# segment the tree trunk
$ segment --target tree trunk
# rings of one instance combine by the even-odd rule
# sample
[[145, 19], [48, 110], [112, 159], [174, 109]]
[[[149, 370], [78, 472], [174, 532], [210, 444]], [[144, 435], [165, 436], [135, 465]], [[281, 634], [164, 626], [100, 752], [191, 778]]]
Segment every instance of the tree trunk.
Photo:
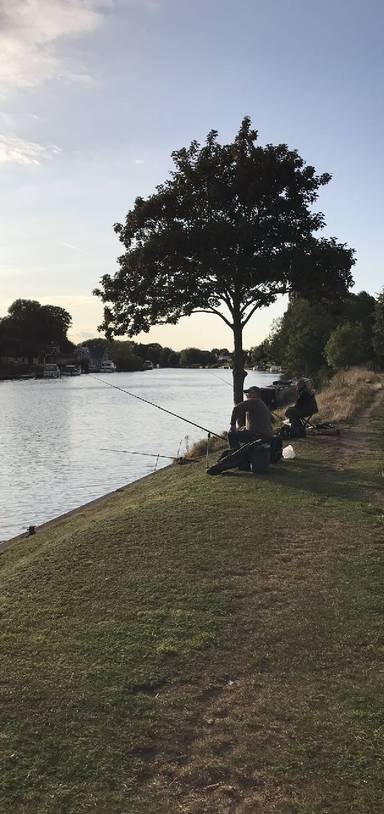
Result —
[[234, 319], [233, 327], [234, 339], [234, 351], [233, 374], [233, 387], [234, 403], [236, 404], [243, 401], [244, 368], [244, 360], [242, 342], [242, 326], [240, 317]]

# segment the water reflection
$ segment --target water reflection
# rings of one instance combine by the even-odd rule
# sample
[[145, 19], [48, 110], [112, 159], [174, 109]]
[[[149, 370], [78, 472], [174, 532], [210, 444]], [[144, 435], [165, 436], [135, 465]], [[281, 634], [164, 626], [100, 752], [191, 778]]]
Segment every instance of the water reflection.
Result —
[[[184, 452], [186, 434], [191, 443], [204, 435], [200, 430], [155, 409], [88, 376], [56, 380], [35, 380], [0, 383], [0, 433], [2, 441], [2, 455], [0, 461], [0, 540], [5, 540], [23, 531], [31, 524], [37, 525], [153, 471], [156, 459], [103, 451], [103, 448], [136, 450], [176, 456], [181, 441]], [[231, 371], [189, 370], [169, 370], [123, 373], [103, 377], [105, 381], [127, 389], [217, 432], [227, 429], [232, 405], [231, 380]], [[276, 376], [250, 372], [246, 385], [270, 383]], [[159, 459], [158, 468], [167, 464], [167, 460]]]

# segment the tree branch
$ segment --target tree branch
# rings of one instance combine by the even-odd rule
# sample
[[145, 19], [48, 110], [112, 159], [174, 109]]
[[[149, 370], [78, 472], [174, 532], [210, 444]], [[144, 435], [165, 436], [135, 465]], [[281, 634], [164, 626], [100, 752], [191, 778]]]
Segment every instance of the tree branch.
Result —
[[229, 327], [232, 329], [233, 327], [232, 323], [219, 311], [215, 309], [211, 308], [206, 308], [208, 309], [197, 309], [192, 311], [191, 314], [198, 313], [212, 313], [220, 317], [227, 325]]
[[251, 317], [252, 317], [256, 310], [260, 307], [259, 304], [256, 304], [251, 310], [247, 316], [242, 322], [242, 326], [244, 329], [244, 327], [247, 323]]
[[247, 308], [251, 305], [254, 300], [249, 300], [244, 303], [240, 309], [240, 313], [243, 314], [244, 314]]

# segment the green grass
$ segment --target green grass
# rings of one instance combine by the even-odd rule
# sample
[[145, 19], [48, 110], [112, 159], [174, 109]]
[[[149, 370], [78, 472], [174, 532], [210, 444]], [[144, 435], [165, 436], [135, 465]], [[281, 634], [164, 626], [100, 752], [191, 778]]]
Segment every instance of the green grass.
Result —
[[[48, 814], [95, 812], [102, 814], [256, 812], [286, 814], [357, 814], [382, 811], [384, 738], [383, 637], [384, 595], [383, 510], [376, 497], [382, 488], [383, 458], [372, 434], [370, 456], [364, 450], [346, 469], [336, 470], [341, 441], [333, 438], [296, 443], [297, 459], [274, 468], [259, 480], [241, 472], [209, 479], [202, 463], [169, 468], [7, 550], [0, 558], [1, 576], [1, 730], [0, 811], [5, 813]], [[383, 421], [379, 415], [371, 432], [382, 438]]]

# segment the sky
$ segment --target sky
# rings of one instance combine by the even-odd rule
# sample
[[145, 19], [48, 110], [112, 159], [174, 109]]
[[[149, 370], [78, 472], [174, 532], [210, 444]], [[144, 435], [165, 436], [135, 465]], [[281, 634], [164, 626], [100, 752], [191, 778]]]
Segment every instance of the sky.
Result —
[[[145, 196], [166, 179], [171, 168], [170, 151], [188, 145], [193, 138], [203, 142], [208, 131], [217, 128], [221, 142], [232, 141], [244, 115], [250, 115], [261, 144], [285, 142], [320, 172], [331, 172], [333, 180], [321, 192], [317, 207], [325, 213], [327, 233], [356, 248], [355, 292], [363, 289], [374, 295], [384, 284], [383, 263], [384, 245], [382, 193], [384, 181], [383, 47], [384, 5], [378, 0], [236, 0], [95, 0], [0, 0], [0, 315], [4, 315], [12, 301], [20, 296], [63, 306], [73, 315], [70, 338], [77, 342], [96, 335], [102, 316], [102, 303], [91, 294], [103, 273], [113, 273], [122, 247], [113, 231], [113, 224], [124, 220], [137, 195]], [[175, 347], [231, 347], [231, 332], [217, 316], [197, 315], [182, 319], [177, 326], [156, 327], [138, 339]], [[245, 330], [245, 348], [257, 344], [267, 335], [272, 321], [285, 310], [284, 298], [269, 308], [256, 313]]]

